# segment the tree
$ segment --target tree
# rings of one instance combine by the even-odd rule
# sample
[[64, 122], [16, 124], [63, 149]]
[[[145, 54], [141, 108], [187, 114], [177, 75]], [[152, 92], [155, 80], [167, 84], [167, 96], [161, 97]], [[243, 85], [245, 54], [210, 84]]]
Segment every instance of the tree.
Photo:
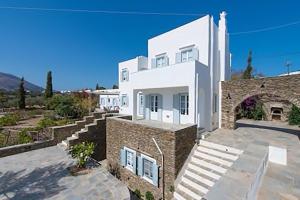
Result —
[[245, 79], [251, 79], [253, 77], [252, 72], [253, 72], [252, 59], [252, 52], [250, 49], [248, 57], [247, 62], [248, 63], [246, 68], [243, 74], [242, 78]]
[[25, 104], [25, 97], [26, 93], [24, 87], [24, 78], [22, 77], [19, 87], [19, 95], [18, 93], [19, 99], [18, 103], [19, 109], [25, 109], [26, 105]]
[[298, 106], [292, 105], [291, 111], [289, 112], [288, 119], [290, 125], [300, 125], [300, 108], [296, 107]]
[[0, 89], [0, 108], [3, 108], [5, 103], [8, 101], [8, 98], [4, 91], [1, 91]]
[[106, 88], [102, 86], [98, 86], [100, 85], [97, 83], [96, 88], [96, 90], [105, 90]]
[[96, 88], [94, 89], [99, 90], [100, 90], [100, 87], [98, 83], [96, 84]]
[[112, 88], [113, 89], [119, 89], [118, 85], [116, 85], [114, 84]]
[[45, 97], [47, 98], [51, 98], [53, 96], [53, 92], [52, 79], [52, 72], [50, 71], [48, 71], [47, 76], [47, 80], [45, 93]]

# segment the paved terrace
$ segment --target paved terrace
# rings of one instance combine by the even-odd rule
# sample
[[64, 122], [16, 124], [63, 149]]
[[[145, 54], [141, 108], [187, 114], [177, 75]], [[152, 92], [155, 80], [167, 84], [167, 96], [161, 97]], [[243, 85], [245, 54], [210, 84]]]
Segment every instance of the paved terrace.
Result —
[[231, 130], [219, 129], [213, 132], [206, 140], [220, 144], [226, 145], [244, 150], [244, 152], [237, 161], [214, 188], [207, 195], [208, 199], [221, 199], [240, 200], [240, 194], [244, 194], [248, 190], [249, 182], [268, 149], [269, 145], [285, 148], [287, 149], [287, 167], [269, 162], [267, 169], [260, 186], [257, 200], [300, 200], [300, 139], [300, 128], [293, 126], [289, 126], [285, 123], [278, 122], [252, 121], [240, 120], [238, 123], [239, 128], [235, 130]]
[[67, 167], [74, 164], [74, 160], [69, 157], [64, 150], [57, 146], [41, 149], [6, 157], [0, 158], [0, 200], [9, 200], [7, 199], [22, 200], [58, 199], [71, 200], [99, 200], [104, 199], [121, 200], [130, 199], [128, 190], [126, 186], [111, 175], [103, 168], [101, 167], [94, 168], [89, 174], [77, 176], [70, 176]]

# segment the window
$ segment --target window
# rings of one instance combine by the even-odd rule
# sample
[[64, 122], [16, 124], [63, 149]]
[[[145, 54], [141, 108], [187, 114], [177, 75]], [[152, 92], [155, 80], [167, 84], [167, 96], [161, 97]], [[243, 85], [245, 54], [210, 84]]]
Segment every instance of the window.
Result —
[[193, 53], [192, 49], [187, 49], [189, 50], [185, 50], [181, 51], [181, 62], [185, 62], [193, 60]]
[[147, 156], [143, 154], [141, 154], [142, 162], [143, 171], [142, 173], [142, 177], [149, 182], [153, 184], [154, 182], [154, 173], [153, 175], [154, 169], [154, 165], [156, 165], [156, 160]]
[[158, 96], [156, 95], [151, 95], [150, 98], [150, 108], [151, 112], [158, 112]]
[[113, 98], [113, 105], [116, 106], [117, 106], [117, 99], [115, 98]]
[[157, 68], [161, 67], [166, 66], [166, 57], [164, 56], [160, 56], [162, 57], [157, 57], [156, 60], [156, 67], [159, 67]]
[[105, 105], [105, 98], [101, 98], [100, 103], [102, 104], [100, 105]]
[[180, 114], [183, 115], [188, 115], [189, 113], [189, 96], [186, 94], [182, 95], [180, 95]]
[[110, 103], [110, 98], [108, 98], [108, 103]]
[[121, 75], [121, 81], [128, 81], [129, 79], [128, 74], [128, 70], [127, 69], [123, 69]]
[[135, 173], [136, 156], [136, 151], [133, 150], [126, 147], [124, 147], [125, 153], [125, 167], [129, 170]]
[[217, 112], [218, 102], [218, 95], [216, 94], [214, 94], [214, 98], [213, 103], [214, 103], [213, 106], [213, 111], [216, 112]]
[[123, 95], [122, 96], [122, 100], [121, 98], [122, 102], [122, 106], [128, 106], [128, 99], [126, 94], [125, 94]]

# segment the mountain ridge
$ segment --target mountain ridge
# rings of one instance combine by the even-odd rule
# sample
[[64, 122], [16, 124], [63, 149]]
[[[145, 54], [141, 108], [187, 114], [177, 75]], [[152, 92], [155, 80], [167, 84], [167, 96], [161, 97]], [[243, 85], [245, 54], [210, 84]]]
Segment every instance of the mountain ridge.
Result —
[[[9, 91], [13, 91], [18, 90], [21, 79], [21, 78], [16, 76], [12, 74], [1, 72], [0, 73], [0, 90]], [[28, 90], [32, 92], [42, 92], [44, 89], [41, 87], [30, 82], [25, 80], [24, 84], [25, 90]]]

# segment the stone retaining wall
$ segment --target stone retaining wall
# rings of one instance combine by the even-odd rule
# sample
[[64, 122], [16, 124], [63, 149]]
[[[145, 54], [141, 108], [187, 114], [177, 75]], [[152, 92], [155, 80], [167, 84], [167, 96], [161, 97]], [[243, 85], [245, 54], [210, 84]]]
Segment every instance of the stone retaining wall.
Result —
[[[107, 134], [107, 142], [106, 146], [107, 152], [107, 160], [108, 164], [119, 166], [120, 170], [121, 180], [125, 182], [132, 191], [139, 189], [143, 195], [147, 190], [153, 193], [156, 199], [162, 198], [162, 185], [164, 184], [165, 188], [165, 199], [172, 199], [173, 193], [170, 188], [174, 187], [174, 184], [176, 177], [188, 156], [195, 143], [197, 131], [196, 124], [187, 128], [176, 130], [172, 130], [156, 128], [150, 126], [138, 124], [133, 121], [112, 117], [114, 118], [107, 118], [106, 128]], [[120, 150], [125, 146], [134, 150], [138, 153], [142, 153], [154, 158], [160, 167], [159, 174], [159, 187], [156, 187], [127, 169], [122, 167], [119, 165], [120, 155]], [[164, 155], [164, 175], [161, 169], [162, 169], [161, 156], [152, 139], [155, 138]], [[164, 176], [164, 183], [163, 182], [163, 178]]]
[[[77, 121], [73, 124], [70, 124], [62, 126], [52, 127], [50, 128], [52, 133], [52, 140], [33, 142], [35, 143], [23, 144], [17, 145], [0, 148], [0, 157], [2, 157], [16, 154], [24, 152], [42, 148], [55, 145], [59, 143], [76, 132], [81, 130], [81, 129], [85, 128], [86, 125], [93, 123], [95, 119], [101, 118], [105, 118], [105, 115], [111, 115], [114, 113], [108, 113], [103, 112], [99, 113], [93, 113], [93, 115], [89, 116], [85, 116], [82, 121]], [[103, 157], [104, 152], [101, 156]], [[105, 146], [104, 144], [101, 146]], [[100, 148], [101, 144], [99, 147]]]
[[293, 75], [278, 77], [264, 78], [258, 79], [240, 80], [236, 80], [221, 82], [222, 96], [222, 104], [221, 108], [222, 114], [222, 128], [234, 129], [236, 120], [235, 111], [236, 107], [246, 99], [249, 97], [266, 94], [280, 97], [281, 99], [286, 100], [295, 105], [300, 107], [300, 74], [298, 75]]

